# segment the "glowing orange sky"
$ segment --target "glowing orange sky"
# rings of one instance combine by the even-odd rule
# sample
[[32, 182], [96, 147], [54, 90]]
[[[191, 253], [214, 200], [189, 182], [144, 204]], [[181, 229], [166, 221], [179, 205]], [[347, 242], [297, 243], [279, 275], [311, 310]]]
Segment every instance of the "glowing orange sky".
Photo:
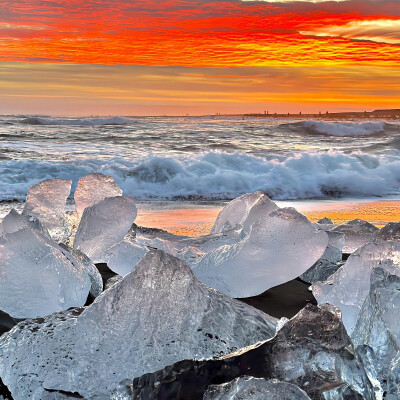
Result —
[[[62, 1], [15, 0], [0, 2], [0, 107], [7, 112], [45, 112], [49, 96], [58, 99], [59, 113], [77, 113], [69, 103], [70, 96], [80, 100], [79, 112], [85, 104], [87, 111], [103, 114], [119, 107], [127, 114], [185, 112], [184, 103], [192, 99], [192, 113], [214, 112], [216, 101], [223, 112], [237, 112], [229, 101], [234, 95], [241, 108], [258, 106], [292, 111], [316, 102], [332, 109], [350, 109], [395, 107], [400, 97], [400, 5], [398, 1], [374, 0], [354, 0], [335, 2], [277, 2], [226, 0], [137, 1], [119, 0]], [[71, 83], [69, 73], [79, 74], [70, 64], [79, 64], [82, 70], [93, 71], [89, 65], [113, 66], [87, 80]], [[37, 74], [47, 73], [50, 81], [37, 83]], [[132, 77], [146, 76], [146, 88]], [[332, 84], [321, 85], [321, 79], [332, 80]], [[169, 88], [165, 84], [168, 79], [176, 83]], [[19, 97], [20, 103], [13, 105], [12, 97]], [[105, 85], [103, 79], [109, 79], [112, 85]], [[263, 86], [262, 92], [257, 88], [256, 81]], [[335, 85], [339, 81], [345, 84], [341, 88]], [[131, 69], [124, 69], [120, 65], [130, 65]], [[155, 74], [151, 67], [160, 66]], [[367, 75], [361, 77], [358, 70]], [[287, 79], [283, 86], [282, 77]]]

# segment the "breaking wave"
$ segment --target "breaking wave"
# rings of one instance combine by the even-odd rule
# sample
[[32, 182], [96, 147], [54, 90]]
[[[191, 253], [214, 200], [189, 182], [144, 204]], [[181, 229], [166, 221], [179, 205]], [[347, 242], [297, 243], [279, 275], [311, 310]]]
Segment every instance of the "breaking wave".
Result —
[[380, 196], [400, 194], [400, 160], [399, 153], [388, 155], [374, 155], [358, 152], [348, 154], [338, 151], [300, 153], [269, 159], [239, 153], [207, 152], [189, 157], [159, 157], [150, 155], [138, 161], [130, 161], [120, 158], [115, 158], [107, 161], [91, 160], [79, 160], [64, 162], [55, 162], [35, 160], [5, 160], [0, 165], [0, 199], [24, 198], [30, 186], [44, 179], [55, 178], [73, 179], [75, 185], [80, 177], [90, 172], [99, 172], [113, 176], [126, 193], [140, 199], [204, 198], [209, 199], [233, 198], [244, 193], [261, 190], [275, 199], [298, 199], [355, 196]]
[[121, 117], [99, 118], [85, 118], [81, 119], [73, 118], [62, 119], [48, 118], [30, 117], [22, 120], [21, 123], [29, 125], [40, 125], [73, 126], [90, 126], [113, 125], [125, 125], [134, 123], [134, 120], [132, 119]]
[[382, 135], [386, 133], [392, 133], [396, 132], [400, 133], [400, 125], [387, 123], [382, 121], [376, 122], [364, 122], [360, 123], [354, 122], [333, 122], [315, 121], [309, 120], [311, 121], [304, 121], [286, 124], [282, 124], [281, 127], [286, 128], [297, 133], [323, 135], [344, 137], [345, 136], [361, 136]]

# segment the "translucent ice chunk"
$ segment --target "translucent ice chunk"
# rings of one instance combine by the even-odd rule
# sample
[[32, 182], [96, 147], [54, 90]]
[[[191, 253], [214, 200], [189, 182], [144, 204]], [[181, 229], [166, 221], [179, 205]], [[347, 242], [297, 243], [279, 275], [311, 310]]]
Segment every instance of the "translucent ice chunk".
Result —
[[275, 380], [268, 380], [260, 378], [249, 377], [245, 376], [236, 379], [228, 383], [217, 385], [210, 385], [203, 397], [204, 400], [289, 400], [310, 400], [309, 396], [304, 391], [292, 384]]
[[[210, 233], [219, 233], [229, 229], [235, 228], [244, 224], [246, 219], [250, 217], [246, 227], [248, 227], [256, 220], [261, 217], [266, 216], [268, 212], [278, 208], [266, 195], [261, 192], [256, 192], [243, 195], [233, 200], [226, 205], [219, 214], [213, 227]], [[256, 207], [251, 214], [251, 211], [255, 205]]]
[[236, 300], [227, 297], [201, 284], [184, 262], [160, 251], [150, 251], [133, 271], [100, 295], [95, 301], [78, 316], [71, 311], [51, 315], [43, 320], [22, 322], [0, 338], [0, 376], [17, 399], [28, 399], [32, 390], [39, 399], [45, 389], [76, 393], [85, 398], [107, 399], [121, 381], [163, 368], [168, 365], [185, 358], [195, 359], [210, 358], [228, 353], [273, 336], [276, 328], [276, 319]]
[[363, 349], [362, 353], [363, 357], [371, 360], [373, 362], [364, 362], [368, 369], [372, 369], [369, 374], [376, 376], [379, 381], [381, 386], [385, 391], [396, 395], [396, 400], [400, 395], [400, 380], [396, 378], [397, 384], [386, 384], [391, 379], [390, 372], [400, 350], [400, 323], [398, 315], [400, 307], [400, 268], [395, 276], [385, 269], [392, 269], [392, 264], [383, 263], [372, 271], [370, 283], [370, 288], [369, 293], [362, 307], [354, 330], [352, 336], [352, 340], [355, 346], [359, 346]]
[[379, 240], [394, 241], [400, 241], [400, 222], [395, 223], [391, 222], [381, 229], [377, 236], [378, 241]]
[[123, 240], [125, 236], [129, 231], [137, 215], [137, 209], [132, 197], [128, 196], [119, 196], [106, 199], [101, 202], [86, 208], [83, 213], [75, 238], [73, 246], [84, 253], [95, 263], [104, 262], [103, 253], [109, 248]]
[[328, 235], [329, 240], [328, 245], [324, 253], [320, 259], [308, 270], [299, 277], [304, 281], [310, 283], [315, 283], [319, 281], [324, 281], [329, 278], [329, 276], [336, 272], [344, 263], [342, 260], [342, 250], [344, 246], [345, 242], [345, 237], [343, 233], [338, 232], [326, 231]]
[[26, 318], [44, 316], [56, 311], [64, 310], [70, 307], [82, 306], [86, 301], [91, 286], [87, 270], [80, 264], [69, 260], [63, 253], [58, 245], [39, 233], [28, 228], [24, 228], [17, 232], [6, 234], [0, 238], [0, 309], [16, 318]]
[[297, 277], [311, 267], [322, 255], [327, 247], [328, 237], [326, 233], [319, 230], [294, 209], [287, 208], [274, 211], [264, 218], [254, 223], [249, 234], [240, 242], [231, 246], [224, 246], [216, 249], [205, 255], [194, 269], [196, 276], [204, 283], [232, 297], [249, 297], [257, 295], [274, 286], [284, 283]]
[[[244, 375], [269, 379], [274, 378], [298, 386], [313, 399], [322, 399], [322, 393], [331, 389], [347, 385], [360, 399], [378, 400], [360, 360], [340, 319], [340, 311], [329, 304], [318, 307], [308, 305], [281, 328], [273, 338], [238, 351], [232, 354], [212, 360], [198, 361], [187, 359], [166, 367], [161, 370], [133, 379], [133, 399], [142, 400], [162, 398], [162, 393], [168, 393], [169, 398], [199, 398], [214, 382], [226, 383]], [[279, 395], [273, 399], [282, 399]]]
[[113, 177], [104, 175], [100, 173], [91, 173], [79, 179], [78, 185], [74, 194], [75, 204], [75, 208], [79, 218], [81, 217], [85, 208], [101, 202], [107, 198], [120, 196], [122, 195], [122, 191], [116, 183]]
[[91, 283], [90, 294], [94, 297], [99, 296], [103, 290], [103, 282], [102, 277], [99, 271], [96, 267], [86, 255], [80, 251], [63, 244], [59, 245], [64, 250], [64, 253], [70, 261], [80, 263], [86, 270], [89, 276]]
[[372, 273], [375, 268], [384, 264], [386, 269], [390, 272], [399, 271], [400, 265], [400, 243], [394, 242], [369, 243], [358, 250], [351, 255], [343, 267], [342, 267], [326, 281], [317, 283], [313, 287], [313, 294], [319, 303], [330, 303], [339, 307], [342, 312], [343, 322], [350, 336], [352, 335], [362, 307], [369, 293]]
[[42, 224], [48, 231], [53, 239], [59, 242], [65, 241], [68, 236], [68, 228], [65, 219], [65, 208], [66, 202], [71, 190], [72, 181], [60, 179], [52, 179], [43, 181], [31, 187], [30, 187], [23, 212], [23, 214], [38, 218]]
[[124, 239], [124, 240], [118, 243], [110, 248], [105, 252], [103, 257], [108, 266], [111, 270], [119, 275], [123, 276], [127, 274], [132, 271], [147, 252], [148, 248], [145, 246], [143, 246], [132, 240], [128, 240]]
[[50, 239], [50, 236], [47, 230], [45, 229], [37, 218], [26, 215], [19, 214], [16, 210], [12, 209], [3, 219], [0, 224], [0, 236], [1, 236], [7, 233], [13, 233], [26, 227], [37, 231], [41, 233], [45, 236]]
[[341, 232], [345, 234], [345, 245], [343, 249], [343, 253], [350, 254], [366, 244], [372, 242], [375, 238], [379, 231], [379, 229], [373, 225], [365, 221], [358, 219], [350, 221], [346, 224], [337, 226], [332, 230], [335, 232]]

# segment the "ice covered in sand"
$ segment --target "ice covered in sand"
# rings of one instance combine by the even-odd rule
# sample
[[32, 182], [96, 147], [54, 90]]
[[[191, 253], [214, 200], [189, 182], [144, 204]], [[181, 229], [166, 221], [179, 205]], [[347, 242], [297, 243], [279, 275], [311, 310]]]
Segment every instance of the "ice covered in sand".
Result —
[[133, 271], [107, 290], [79, 315], [79, 310], [50, 315], [43, 320], [28, 320], [19, 324], [9, 332], [0, 337], [0, 377], [18, 400], [32, 398], [33, 392], [38, 400], [52, 389], [55, 393], [69, 392], [93, 400], [109, 398], [111, 392], [125, 379], [130, 379], [162, 368], [185, 358], [194, 359], [210, 358], [230, 353], [238, 349], [272, 337], [275, 333], [277, 320], [266, 314], [205, 286], [197, 280], [192, 272], [183, 261], [160, 251], [150, 251]]
[[49, 179], [41, 182], [35, 185], [30, 187], [26, 200], [23, 214], [38, 218], [42, 224], [48, 231], [53, 239], [59, 242], [64, 241], [68, 235], [68, 229], [65, 220], [65, 209], [66, 201], [70, 193], [72, 182], [71, 180], [57, 179]]
[[304, 391], [292, 384], [275, 380], [266, 380], [266, 379], [244, 376], [227, 383], [219, 385], [210, 385], [203, 397], [204, 400], [277, 400], [310, 400], [309, 396]]
[[38, 232], [28, 228], [24, 228], [13, 233], [7, 233], [0, 238], [0, 309], [16, 318], [30, 318], [47, 315], [56, 311], [66, 310], [67, 308], [81, 306], [85, 304], [91, 285], [88, 273], [82, 264], [64, 254], [58, 245]]
[[371, 280], [371, 276], [375, 268], [380, 267], [395, 275], [400, 275], [400, 243], [396, 242], [383, 242], [379, 243], [371, 243], [364, 246], [351, 255], [343, 267], [342, 267], [325, 282], [320, 282], [313, 285], [313, 294], [319, 303], [330, 303], [340, 307], [342, 314], [343, 322], [350, 336], [352, 335], [363, 305], [367, 298], [370, 290]]
[[104, 262], [103, 253], [111, 247], [123, 240], [125, 236], [129, 231], [137, 215], [137, 209], [134, 201], [132, 197], [125, 195], [106, 199], [101, 202], [86, 208], [83, 213], [82, 217], [75, 236], [73, 247], [83, 252], [95, 263]]
[[194, 268], [195, 275], [204, 283], [232, 297], [248, 297], [257, 295], [274, 286], [284, 283], [297, 277], [310, 268], [324, 253], [328, 243], [328, 237], [326, 233], [316, 228], [307, 218], [290, 207], [273, 211], [253, 224], [249, 233], [239, 243], [228, 246], [222, 246], [206, 254]]
[[350, 254], [366, 244], [372, 242], [376, 237], [379, 232], [379, 228], [367, 222], [360, 219], [357, 219], [350, 221], [346, 224], [340, 225], [333, 229], [334, 232], [340, 232], [345, 234], [345, 245], [343, 248], [343, 253]]
[[74, 194], [75, 208], [79, 220], [85, 208], [91, 206], [111, 197], [122, 196], [122, 190], [116, 183], [113, 177], [104, 175], [100, 173], [91, 173], [79, 179], [77, 187]]
[[256, 192], [243, 195], [233, 200], [226, 205], [219, 214], [211, 230], [210, 234], [219, 233], [234, 228], [242, 228], [248, 218], [245, 228], [249, 228], [252, 223], [256, 221], [256, 220], [265, 216], [270, 212], [278, 208], [266, 195], [261, 192]]

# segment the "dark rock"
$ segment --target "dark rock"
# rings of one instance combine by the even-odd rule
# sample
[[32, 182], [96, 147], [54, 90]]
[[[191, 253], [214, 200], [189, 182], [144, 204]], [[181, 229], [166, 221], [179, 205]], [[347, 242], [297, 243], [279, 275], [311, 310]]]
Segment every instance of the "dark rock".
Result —
[[272, 316], [279, 318], [284, 317], [291, 318], [295, 315], [308, 304], [318, 305], [312, 293], [309, 289], [309, 285], [298, 278], [272, 288], [257, 296], [237, 299], [260, 310]]

